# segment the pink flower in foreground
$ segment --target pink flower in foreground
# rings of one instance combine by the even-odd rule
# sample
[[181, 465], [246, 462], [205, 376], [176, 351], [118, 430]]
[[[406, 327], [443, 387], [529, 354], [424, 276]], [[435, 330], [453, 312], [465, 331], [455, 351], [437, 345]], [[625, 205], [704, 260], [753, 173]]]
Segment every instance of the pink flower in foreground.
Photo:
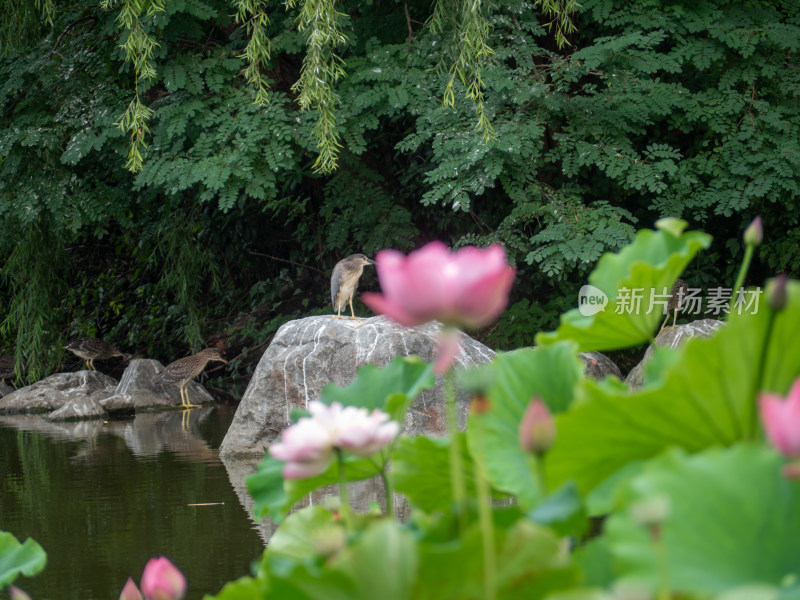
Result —
[[150, 559], [146, 565], [141, 580], [141, 588], [144, 595], [148, 600], [180, 600], [186, 593], [187, 584], [184, 575], [164, 556]]
[[759, 397], [759, 406], [762, 422], [769, 442], [784, 456], [791, 459], [800, 459], [800, 376], [795, 381], [786, 398], [770, 393], [762, 392]]
[[451, 325], [475, 328], [486, 325], [495, 319], [506, 307], [509, 293], [516, 270], [507, 264], [504, 248], [499, 244], [494, 244], [485, 249], [472, 246], [464, 247], [453, 253], [444, 243], [434, 241], [406, 256], [395, 250], [383, 250], [376, 254], [376, 266], [383, 294], [365, 293], [361, 297], [371, 309], [405, 326], [414, 326], [435, 320]]
[[270, 445], [269, 452], [273, 457], [286, 463], [283, 469], [283, 477], [287, 479], [298, 479], [312, 477], [323, 473], [332, 461], [336, 448], [358, 456], [369, 456], [380, 450], [390, 443], [399, 434], [399, 424], [390, 420], [390, 416], [377, 408], [370, 413], [366, 409], [349, 406], [344, 407], [336, 401], [329, 406], [319, 401], [311, 401], [309, 405], [310, 417], [301, 418], [298, 422], [284, 430], [280, 442]]
[[142, 595], [134, 582], [132, 578], [129, 577], [120, 595], [119, 600], [144, 600]]
[[546, 404], [540, 398], [533, 398], [523, 414], [518, 433], [520, 444], [524, 450], [530, 453], [541, 454], [549, 450], [555, 440], [556, 432], [554, 420], [550, 411]]
[[11, 600], [31, 600], [30, 596], [23, 590], [11, 584], [8, 589]]

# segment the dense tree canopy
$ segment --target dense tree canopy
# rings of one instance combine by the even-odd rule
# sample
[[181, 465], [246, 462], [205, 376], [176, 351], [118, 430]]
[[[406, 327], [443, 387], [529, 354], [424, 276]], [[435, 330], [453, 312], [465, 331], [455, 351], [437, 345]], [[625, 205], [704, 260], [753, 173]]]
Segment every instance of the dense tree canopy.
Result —
[[484, 336], [498, 348], [532, 343], [532, 334], [573, 303], [576, 286], [604, 251], [616, 249], [660, 216], [679, 216], [715, 235], [714, 247], [686, 275], [694, 285], [731, 285], [741, 229], [756, 214], [763, 215], [767, 234], [753, 282], [766, 272], [797, 271], [800, 260], [797, 201], [800, 166], [800, 13], [794, 1], [594, 0], [559, 5], [575, 22], [575, 31], [526, 0], [495, 4], [377, 0], [371, 3], [289, 2], [194, 0], [35, 3], [0, 1], [2, 8], [25, 16], [25, 30], [13, 34], [9, 18], [0, 40], [0, 252], [2, 268], [0, 348], [15, 348], [33, 379], [60, 364], [65, 337], [96, 334], [129, 350], [172, 359], [216, 336], [230, 336], [235, 355], [262, 344], [287, 317], [326, 311], [328, 274], [335, 261], [357, 250], [372, 254], [384, 246], [407, 250], [436, 237], [456, 245], [502, 241], [519, 269], [512, 309]]

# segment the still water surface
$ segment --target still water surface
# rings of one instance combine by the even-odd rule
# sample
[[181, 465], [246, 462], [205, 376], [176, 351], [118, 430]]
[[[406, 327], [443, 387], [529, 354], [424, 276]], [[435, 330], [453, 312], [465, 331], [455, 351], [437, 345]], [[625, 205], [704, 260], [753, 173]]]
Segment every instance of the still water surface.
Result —
[[[53, 424], [36, 415], [0, 416], [0, 529], [13, 533], [20, 541], [32, 536], [48, 553], [47, 567], [36, 577], [18, 577], [14, 584], [26, 590], [34, 600], [116, 600], [128, 576], [138, 581], [146, 561], [153, 556], [166, 555], [183, 571], [189, 581], [188, 600], [199, 600], [206, 594], [216, 594], [226, 582], [251, 573], [251, 564], [261, 556], [266, 542], [234, 489], [227, 470], [218, 457], [218, 448], [233, 417], [233, 409], [220, 406], [190, 410], [188, 423], [180, 411], [141, 414], [127, 419]], [[236, 484], [242, 496], [241, 479]]]

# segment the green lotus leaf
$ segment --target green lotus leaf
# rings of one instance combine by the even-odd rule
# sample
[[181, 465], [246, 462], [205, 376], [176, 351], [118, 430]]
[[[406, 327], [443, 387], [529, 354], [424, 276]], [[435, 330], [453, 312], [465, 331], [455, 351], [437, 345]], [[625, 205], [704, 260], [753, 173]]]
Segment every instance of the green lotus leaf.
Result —
[[728, 446], [742, 440], [755, 440], [762, 434], [755, 407], [759, 389], [786, 395], [792, 383], [800, 374], [800, 346], [796, 342], [796, 332], [800, 330], [800, 282], [791, 282], [787, 285], [788, 305], [776, 314], [764, 304], [756, 314], [732, 315], [728, 325], [706, 339], [694, 338], [676, 350], [680, 355], [664, 367], [655, 383], [636, 392], [629, 392], [603, 382], [584, 379], [576, 393], [584, 400], [556, 418], [558, 437], [546, 460], [547, 479], [554, 487], [574, 478], [582, 494], [588, 492], [627, 465], [652, 458], [671, 447], [679, 447], [691, 452], [697, 452], [712, 446]]
[[[785, 585], [794, 585], [800, 574], [800, 484], [781, 475], [783, 459], [775, 452], [761, 445], [743, 443], [726, 449], [716, 448], [694, 455], [675, 449], [647, 465], [644, 471], [629, 483], [626, 505], [608, 518], [604, 534], [617, 571], [622, 580], [643, 584], [652, 589], [668, 589], [676, 597], [690, 594], [694, 597], [729, 594], [738, 588], [765, 589], [772, 587], [776, 594]], [[647, 515], [636, 508], [653, 497], [664, 498], [664, 510], [656, 538], [642, 522]]]
[[480, 463], [487, 478], [495, 489], [515, 495], [521, 507], [526, 510], [532, 508], [542, 497], [543, 493], [536, 476], [536, 458], [522, 448], [519, 442], [519, 428], [524, 413], [533, 396], [541, 398], [554, 414], [566, 410], [572, 402], [575, 387], [583, 372], [583, 365], [576, 355], [575, 343], [560, 343], [548, 347], [523, 349], [499, 355], [483, 369], [493, 371], [491, 382], [484, 393], [488, 400], [488, 410], [484, 412], [473, 411], [469, 419], [467, 435], [470, 450], [475, 460]]
[[21, 543], [10, 533], [0, 531], [0, 589], [12, 583], [20, 573], [27, 576], [33, 575], [41, 571], [45, 566], [47, 559], [46, 553], [36, 541], [30, 538]]
[[652, 340], [654, 332], [664, 318], [665, 303], [674, 282], [699, 250], [709, 246], [712, 238], [703, 232], [690, 232], [674, 235], [680, 228], [668, 227], [658, 230], [640, 230], [634, 241], [616, 254], [604, 254], [587, 282], [597, 290], [585, 298], [606, 296], [608, 302], [602, 311], [591, 314], [586, 309], [591, 307], [587, 304], [564, 313], [556, 332], [541, 333], [536, 336], [536, 345], [545, 345], [567, 339], [577, 341], [580, 351], [611, 350], [630, 347]]

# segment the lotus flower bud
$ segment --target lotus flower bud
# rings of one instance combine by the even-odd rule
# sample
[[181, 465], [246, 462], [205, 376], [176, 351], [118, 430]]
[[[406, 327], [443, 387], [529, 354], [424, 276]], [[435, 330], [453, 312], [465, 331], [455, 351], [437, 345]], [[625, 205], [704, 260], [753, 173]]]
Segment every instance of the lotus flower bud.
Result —
[[13, 600], [31, 600], [30, 596], [26, 592], [15, 586], [11, 585], [8, 589], [9, 589], [10, 599]]
[[533, 398], [524, 412], [519, 429], [519, 443], [525, 451], [541, 455], [549, 450], [555, 440], [556, 432], [554, 420], [550, 411], [546, 404], [540, 398]]
[[787, 292], [786, 288], [788, 279], [786, 275], [782, 273], [769, 282], [766, 293], [768, 304], [773, 311], [777, 312], [781, 310], [786, 306], [787, 300]]
[[751, 246], [760, 246], [763, 240], [763, 228], [761, 216], [756, 216], [755, 218], [747, 228], [744, 233], [743, 238], [746, 245]]
[[758, 400], [761, 419], [768, 440], [772, 446], [788, 459], [795, 460], [800, 459], [800, 377], [798, 377], [793, 384], [788, 394], [785, 398], [779, 395], [766, 392], [761, 393]]
[[120, 595], [120, 600], [144, 600], [141, 593], [134, 582], [132, 578], [129, 577]]
[[142, 592], [148, 600], [179, 600], [183, 598], [186, 592], [187, 584], [184, 575], [164, 556], [152, 559], [146, 564], [141, 581]]

